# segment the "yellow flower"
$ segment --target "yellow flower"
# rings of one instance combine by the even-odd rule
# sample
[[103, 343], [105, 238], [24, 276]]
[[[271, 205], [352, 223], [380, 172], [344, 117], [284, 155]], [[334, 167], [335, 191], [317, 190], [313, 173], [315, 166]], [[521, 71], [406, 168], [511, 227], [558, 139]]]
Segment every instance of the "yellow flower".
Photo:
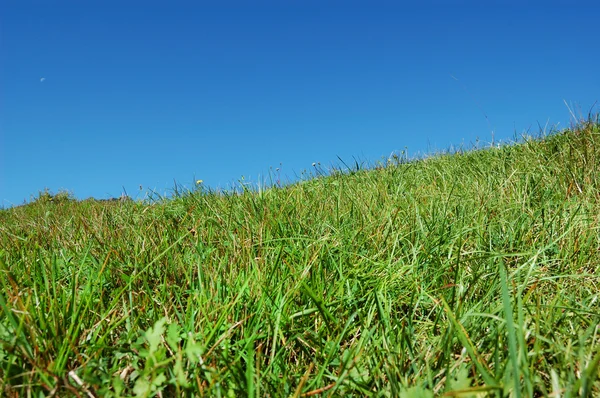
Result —
[[198, 185], [202, 184], [203, 182], [203, 180], [197, 180], [196, 183]]

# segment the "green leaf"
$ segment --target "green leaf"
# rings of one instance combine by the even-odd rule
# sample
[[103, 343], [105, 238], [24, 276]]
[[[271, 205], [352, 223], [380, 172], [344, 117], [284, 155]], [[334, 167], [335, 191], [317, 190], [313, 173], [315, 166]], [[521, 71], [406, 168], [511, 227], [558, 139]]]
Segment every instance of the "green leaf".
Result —
[[165, 330], [164, 326], [167, 320], [163, 316], [163, 318], [157, 321], [154, 326], [150, 328], [145, 332], [145, 336], [150, 346], [149, 350], [149, 354], [152, 355], [157, 350], [158, 346], [161, 342], [161, 338]]
[[467, 389], [471, 386], [472, 380], [469, 376], [469, 371], [464, 363], [462, 363], [456, 375], [448, 380], [449, 386], [449, 391], [459, 390], [463, 390]]
[[433, 392], [429, 390], [419, 386], [415, 386], [407, 389], [402, 392], [401, 391], [400, 397], [403, 398], [432, 398], [434, 397]]
[[166, 340], [172, 350], [177, 351], [179, 348], [179, 344], [181, 340], [180, 332], [180, 328], [178, 324], [176, 323], [172, 323], [168, 326]]
[[179, 386], [186, 387], [188, 387], [188, 383], [186, 375], [183, 368], [183, 364], [181, 359], [178, 359], [175, 364], [173, 369], [175, 374], [176, 380]]
[[138, 398], [143, 397], [145, 397], [149, 395], [151, 391], [151, 385], [148, 381], [143, 378], [139, 378], [136, 382], [133, 391], [134, 392], [136, 397]]
[[188, 342], [185, 349], [185, 353], [189, 360], [194, 363], [194, 364], [200, 362], [202, 365], [202, 360], [201, 356], [204, 352], [204, 348], [201, 344], [194, 342]]
[[124, 383], [120, 378], [121, 377], [117, 376], [113, 378], [112, 383], [113, 388], [115, 393], [117, 397], [121, 396], [122, 393], [125, 388], [125, 384]]
[[469, 372], [468, 368], [466, 364], [462, 363], [457, 373], [452, 377], [448, 378], [448, 384], [447, 391], [446, 395], [455, 396], [459, 396], [465, 398], [477, 397], [478, 392], [471, 391], [472, 378], [469, 376]]
[[166, 377], [164, 374], [160, 374], [154, 378], [152, 382], [153, 390], [154, 390], [158, 387], [159, 387], [164, 383], [167, 381]]

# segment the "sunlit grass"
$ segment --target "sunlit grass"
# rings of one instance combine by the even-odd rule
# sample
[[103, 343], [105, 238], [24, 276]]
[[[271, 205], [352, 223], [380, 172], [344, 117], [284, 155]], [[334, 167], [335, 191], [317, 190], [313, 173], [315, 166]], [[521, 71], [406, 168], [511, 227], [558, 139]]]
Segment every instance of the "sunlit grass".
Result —
[[445, 154], [416, 161], [396, 157], [380, 167], [327, 174], [318, 169], [314, 178], [288, 186], [233, 192], [210, 192], [198, 182], [196, 191], [152, 203], [75, 201], [65, 195], [42, 194], [34, 203], [0, 212], [0, 376], [4, 396], [50, 395], [59, 396], [366, 396], [566, 396], [599, 396], [600, 324], [598, 265], [600, 261], [600, 130], [597, 118], [570, 130], [508, 146]]

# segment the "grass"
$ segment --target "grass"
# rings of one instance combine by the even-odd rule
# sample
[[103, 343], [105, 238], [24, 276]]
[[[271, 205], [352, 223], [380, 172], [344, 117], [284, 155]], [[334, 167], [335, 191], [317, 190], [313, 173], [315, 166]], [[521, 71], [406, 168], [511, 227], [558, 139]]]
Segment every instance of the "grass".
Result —
[[413, 161], [396, 157], [377, 168], [318, 174], [311, 179], [284, 187], [233, 192], [211, 192], [201, 188], [153, 203], [76, 201], [65, 195], [43, 194], [30, 205], [0, 211], [0, 379], [4, 396], [148, 397], [153, 396], [401, 396], [405, 397], [554, 396], [598, 396], [600, 351], [599, 265], [600, 261], [600, 122], [592, 118], [571, 129], [508, 146], [444, 154]]

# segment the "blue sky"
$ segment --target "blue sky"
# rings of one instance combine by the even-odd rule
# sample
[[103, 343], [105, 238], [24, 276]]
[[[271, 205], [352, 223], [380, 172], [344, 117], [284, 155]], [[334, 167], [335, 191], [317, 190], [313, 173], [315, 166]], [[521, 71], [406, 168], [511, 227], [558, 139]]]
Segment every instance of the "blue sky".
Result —
[[527, 130], [537, 134], [539, 125], [568, 127], [571, 116], [565, 100], [577, 115], [585, 115], [600, 97], [600, 83], [597, 21], [600, 7], [593, 2], [572, 2], [482, 6], [472, 2], [427, 2], [420, 4], [385, 1], [265, 1], [225, 2], [51, 1], [5, 0], [0, 11], [0, 207], [19, 204], [44, 189], [70, 191], [78, 198], [119, 196], [124, 188], [131, 197], [142, 198], [150, 189], [162, 194], [173, 190], [174, 182], [192, 188], [195, 178], [216, 189], [230, 187], [243, 177], [255, 183], [277, 167], [282, 181], [292, 180], [319, 161], [324, 168], [357, 159], [372, 164], [406, 147], [411, 156], [484, 141], [509, 140]]

